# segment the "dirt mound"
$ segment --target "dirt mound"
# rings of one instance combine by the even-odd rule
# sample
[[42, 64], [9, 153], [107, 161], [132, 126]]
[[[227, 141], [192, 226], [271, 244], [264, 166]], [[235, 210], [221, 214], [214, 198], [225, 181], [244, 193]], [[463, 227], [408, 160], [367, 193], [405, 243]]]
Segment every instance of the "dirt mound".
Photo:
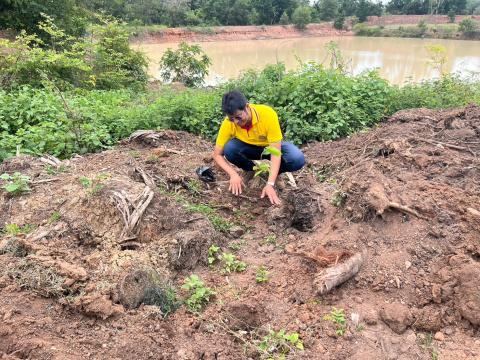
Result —
[[[19, 171], [31, 177], [31, 192], [15, 198], [2, 190], [0, 224], [5, 230], [0, 240], [0, 354], [7, 358], [227, 359], [280, 357], [318, 359], [412, 359], [430, 359], [440, 354], [441, 358], [474, 359], [480, 356], [479, 332], [480, 218], [479, 199], [480, 107], [473, 106], [445, 111], [418, 109], [399, 112], [375, 129], [335, 142], [310, 144], [304, 147], [309, 165], [294, 176], [299, 188], [288, 187], [280, 193], [284, 205], [272, 208], [266, 199], [259, 199], [259, 189], [247, 188], [239, 198], [227, 193], [228, 179], [215, 167], [216, 183], [200, 182], [195, 171], [200, 166], [211, 166], [211, 144], [185, 132], [136, 132], [116, 149], [60, 162], [54, 159], [14, 158], [0, 165], [3, 172]], [[205, 290], [190, 277], [190, 285], [181, 290], [184, 278], [196, 273], [204, 285], [212, 290], [210, 303], [201, 303]], [[182, 305], [192, 288], [194, 296]], [[196, 314], [187, 309], [205, 309]]]

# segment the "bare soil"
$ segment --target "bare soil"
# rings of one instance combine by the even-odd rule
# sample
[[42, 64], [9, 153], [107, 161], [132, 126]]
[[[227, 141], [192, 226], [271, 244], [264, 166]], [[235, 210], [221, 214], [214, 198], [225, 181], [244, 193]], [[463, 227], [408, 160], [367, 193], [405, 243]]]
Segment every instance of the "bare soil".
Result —
[[[240, 198], [228, 193], [226, 177], [215, 167], [216, 183], [203, 183], [194, 172], [200, 165], [211, 165], [211, 144], [186, 132], [150, 132], [123, 142], [116, 149], [63, 161], [57, 169], [37, 159], [21, 155], [0, 164], [0, 173], [19, 171], [32, 177], [32, 192], [15, 198], [2, 191], [0, 201], [0, 224], [36, 225], [29, 234], [2, 234], [0, 241], [0, 353], [2, 359], [245, 359], [279, 358], [279, 351], [268, 354], [258, 347], [270, 329], [298, 333], [306, 349], [289, 349], [288, 359], [480, 359], [480, 169], [480, 107], [471, 107], [439, 111], [420, 109], [399, 112], [376, 128], [339, 141], [304, 145], [309, 165], [294, 175], [298, 188], [289, 185], [280, 193], [284, 205], [272, 208], [266, 199], [259, 199], [260, 188], [248, 187]], [[184, 299], [183, 278], [195, 273], [217, 293], [199, 314], [190, 313], [184, 305], [169, 307], [165, 295], [168, 287], [176, 288], [178, 300]], [[212, 244], [220, 246], [222, 252], [231, 252], [248, 265], [244, 272], [224, 274], [221, 264], [207, 265], [207, 251]], [[347, 270], [347, 280], [330, 289], [325, 284], [325, 275], [340, 267]], [[333, 308], [344, 309], [346, 324], [344, 328], [324, 318]], [[257, 268], [263, 265], [268, 270], [268, 282], [256, 283]], [[210, 213], [194, 208], [198, 204], [208, 205]], [[234, 227], [226, 229], [225, 220]]]

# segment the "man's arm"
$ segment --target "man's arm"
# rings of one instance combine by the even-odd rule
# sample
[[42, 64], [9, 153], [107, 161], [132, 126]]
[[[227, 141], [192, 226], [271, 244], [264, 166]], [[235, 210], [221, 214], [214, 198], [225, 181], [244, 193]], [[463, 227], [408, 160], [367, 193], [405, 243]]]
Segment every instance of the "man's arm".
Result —
[[242, 189], [243, 181], [240, 175], [236, 172], [234, 168], [228, 164], [223, 155], [223, 149], [216, 145], [213, 152], [212, 156], [217, 165], [219, 166], [229, 175], [230, 179], [229, 191], [231, 191], [234, 195], [238, 195], [242, 193]]
[[[267, 184], [262, 191], [261, 198], [267, 196], [272, 204], [277, 205], [281, 204], [281, 200], [279, 199], [274, 187], [275, 182], [278, 176], [279, 171], [281, 163], [281, 155], [279, 156], [271, 155], [271, 162], [270, 173]], [[281, 151], [281, 142], [273, 143], [268, 145], [275, 148]]]

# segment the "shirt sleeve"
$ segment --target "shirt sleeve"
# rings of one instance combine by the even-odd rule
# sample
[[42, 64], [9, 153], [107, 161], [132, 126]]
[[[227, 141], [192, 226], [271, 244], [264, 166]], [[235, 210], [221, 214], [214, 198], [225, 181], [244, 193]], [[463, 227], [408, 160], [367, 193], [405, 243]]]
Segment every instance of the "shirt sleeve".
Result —
[[231, 123], [228, 119], [224, 119], [219, 130], [216, 141], [216, 146], [223, 149], [223, 148], [228, 141], [234, 136], [232, 129]]
[[269, 117], [267, 133], [267, 139], [268, 143], [275, 143], [280, 142], [283, 138], [283, 136], [281, 130], [277, 113], [272, 109], [270, 109], [269, 113]]

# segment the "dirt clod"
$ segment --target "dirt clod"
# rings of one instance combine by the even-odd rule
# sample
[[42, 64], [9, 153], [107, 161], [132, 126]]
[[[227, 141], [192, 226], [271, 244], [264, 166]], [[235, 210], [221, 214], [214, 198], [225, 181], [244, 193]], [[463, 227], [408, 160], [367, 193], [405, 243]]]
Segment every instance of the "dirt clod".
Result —
[[387, 304], [382, 307], [379, 314], [381, 319], [386, 323], [391, 330], [398, 334], [404, 333], [409, 326], [413, 323], [413, 318], [412, 314], [408, 308], [404, 305], [397, 303], [393, 303], [391, 304]]

